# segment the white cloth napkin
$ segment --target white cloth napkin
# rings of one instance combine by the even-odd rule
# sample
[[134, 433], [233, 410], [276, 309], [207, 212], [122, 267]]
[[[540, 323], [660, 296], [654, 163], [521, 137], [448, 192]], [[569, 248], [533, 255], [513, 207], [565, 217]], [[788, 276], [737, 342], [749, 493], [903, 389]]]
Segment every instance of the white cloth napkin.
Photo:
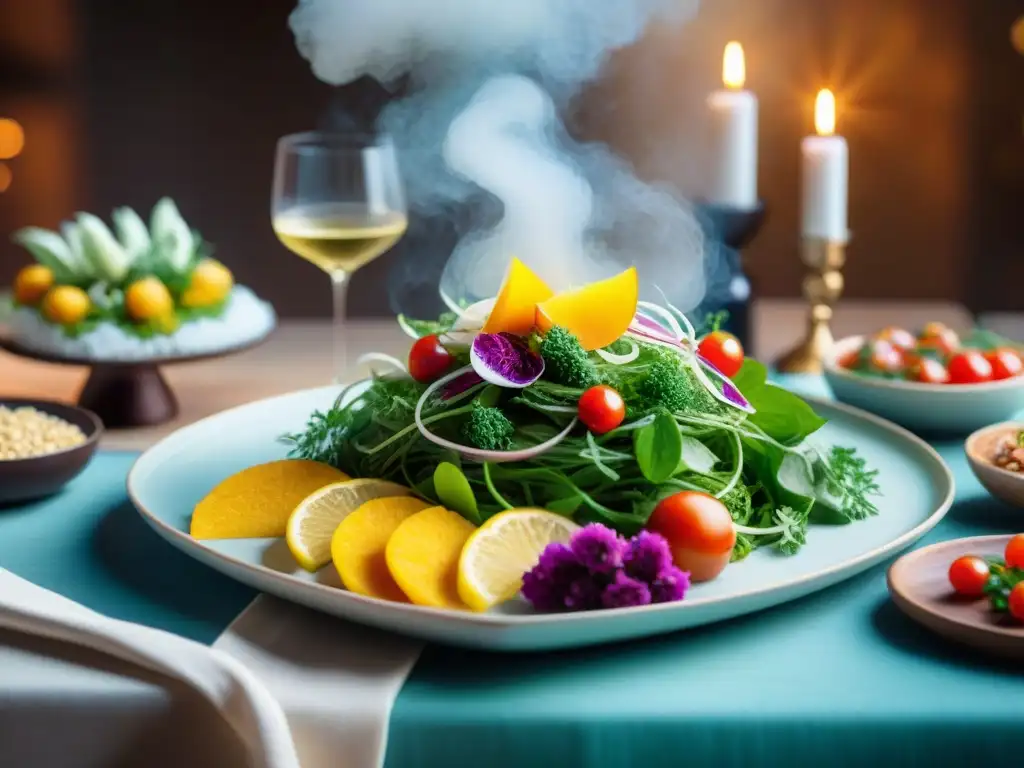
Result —
[[254, 768], [299, 768], [299, 763], [284, 714], [274, 698], [249, 670], [225, 653], [163, 631], [108, 618], [61, 596], [32, 584], [0, 568], [0, 627], [86, 647], [180, 680], [200, 692], [219, 709], [247, 748]]
[[421, 642], [354, 625], [271, 597], [261, 596], [234, 621], [211, 648], [164, 631], [109, 618], [0, 568], [0, 627], [86, 647], [182, 681], [206, 697], [220, 711], [246, 747], [255, 768], [380, 768], [383, 763], [392, 704], [422, 650]]
[[303, 768], [382, 768], [384, 761], [388, 726], [394, 701], [421, 652], [423, 642], [361, 626], [265, 595], [258, 597], [215, 642], [214, 648], [231, 656], [253, 672], [276, 698], [285, 711]]

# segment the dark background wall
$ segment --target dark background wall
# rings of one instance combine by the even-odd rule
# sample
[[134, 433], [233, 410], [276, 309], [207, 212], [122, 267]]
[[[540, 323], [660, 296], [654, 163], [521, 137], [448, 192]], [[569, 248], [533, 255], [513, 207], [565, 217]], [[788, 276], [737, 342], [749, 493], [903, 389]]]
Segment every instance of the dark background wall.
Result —
[[[1011, 27], [1024, 13], [1024, 0], [718, 0], [706, 3], [699, 20], [681, 30], [654, 29], [641, 43], [614, 56], [606, 74], [582, 98], [582, 131], [616, 145], [646, 175], [666, 178], [686, 189], [690, 176], [685, 162], [702, 126], [702, 99], [718, 83], [722, 47], [730, 38], [742, 40], [748, 55], [748, 82], [761, 101], [760, 188], [772, 214], [750, 253], [751, 271], [764, 295], [797, 295], [801, 271], [797, 253], [800, 138], [811, 130], [813, 95], [819, 87], [832, 87], [838, 94], [840, 130], [851, 143], [851, 242], [847, 272], [847, 296], [956, 299], [980, 309], [1024, 309], [1019, 286], [1024, 284], [1024, 58], [1011, 43]], [[146, 211], [163, 194], [171, 195], [241, 280], [272, 300], [285, 316], [328, 315], [330, 308], [327, 280], [315, 269], [287, 253], [277, 242], [268, 223], [273, 146], [279, 135], [316, 126], [332, 103], [351, 103], [369, 92], [358, 87], [338, 92], [315, 79], [297, 51], [286, 21], [294, 0], [229, 1], [0, 0], [0, 116], [15, 117], [26, 129], [26, 149], [9, 164], [14, 180], [0, 198], [0, 283], [6, 283], [26, 257], [5, 236], [24, 224], [55, 226], [78, 209], [105, 213], [126, 203]], [[400, 249], [355, 276], [351, 313], [389, 314], [386, 283], [395, 259], [416, 257]]]

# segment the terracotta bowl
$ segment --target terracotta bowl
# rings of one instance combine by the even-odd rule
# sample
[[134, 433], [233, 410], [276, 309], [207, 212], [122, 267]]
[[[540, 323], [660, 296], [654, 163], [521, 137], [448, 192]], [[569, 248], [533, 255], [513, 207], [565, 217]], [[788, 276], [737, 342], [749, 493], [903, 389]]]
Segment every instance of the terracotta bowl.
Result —
[[1013, 506], [1024, 507], [1024, 473], [1013, 472], [996, 466], [990, 461], [995, 446], [1003, 434], [1017, 430], [1024, 430], [1024, 421], [1010, 421], [992, 425], [972, 433], [965, 442], [965, 452], [970, 466], [974, 474], [987, 491], [995, 497]]
[[91, 411], [72, 405], [54, 401], [0, 398], [0, 404], [9, 408], [30, 407], [62, 419], [79, 427], [86, 436], [86, 441], [79, 445], [54, 453], [21, 459], [5, 460], [0, 459], [0, 506], [33, 500], [54, 494], [82, 472], [91, 460], [97, 448], [100, 437], [104, 430], [102, 421]]

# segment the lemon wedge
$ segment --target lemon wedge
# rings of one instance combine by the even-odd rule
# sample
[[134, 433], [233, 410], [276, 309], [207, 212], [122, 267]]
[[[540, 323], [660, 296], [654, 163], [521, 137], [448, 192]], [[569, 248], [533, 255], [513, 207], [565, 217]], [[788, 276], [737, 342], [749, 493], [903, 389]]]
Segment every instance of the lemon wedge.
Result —
[[412, 492], [408, 488], [392, 482], [378, 479], [360, 478], [326, 485], [307, 496], [295, 507], [288, 519], [285, 536], [289, 548], [299, 565], [313, 573], [331, 561], [331, 541], [336, 528], [350, 514], [372, 498], [411, 496]]
[[475, 611], [482, 612], [515, 596], [521, 587], [523, 575], [537, 564], [544, 549], [551, 543], [560, 542], [566, 543], [580, 527], [566, 517], [540, 509], [510, 509], [491, 518], [470, 536], [461, 553], [458, 571], [458, 592], [462, 600]]

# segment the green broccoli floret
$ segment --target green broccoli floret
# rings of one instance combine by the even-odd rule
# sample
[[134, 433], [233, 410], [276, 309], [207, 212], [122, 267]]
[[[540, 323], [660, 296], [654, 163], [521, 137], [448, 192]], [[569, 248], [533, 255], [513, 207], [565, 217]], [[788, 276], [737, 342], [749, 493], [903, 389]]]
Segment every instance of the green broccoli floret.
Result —
[[464, 427], [464, 436], [476, 447], [486, 450], [508, 450], [511, 445], [511, 437], [515, 429], [512, 423], [499, 408], [483, 406], [475, 402], [470, 416]]
[[636, 390], [642, 399], [639, 410], [648, 411], [662, 407], [674, 412], [701, 413], [719, 413], [722, 409], [718, 402], [697, 379], [694, 374], [681, 364], [677, 358], [665, 356], [653, 361], [646, 376], [640, 383]]
[[545, 334], [540, 344], [540, 353], [546, 363], [546, 372], [553, 381], [566, 386], [585, 389], [598, 383], [598, 376], [594, 365], [574, 335], [563, 327], [555, 326]]

